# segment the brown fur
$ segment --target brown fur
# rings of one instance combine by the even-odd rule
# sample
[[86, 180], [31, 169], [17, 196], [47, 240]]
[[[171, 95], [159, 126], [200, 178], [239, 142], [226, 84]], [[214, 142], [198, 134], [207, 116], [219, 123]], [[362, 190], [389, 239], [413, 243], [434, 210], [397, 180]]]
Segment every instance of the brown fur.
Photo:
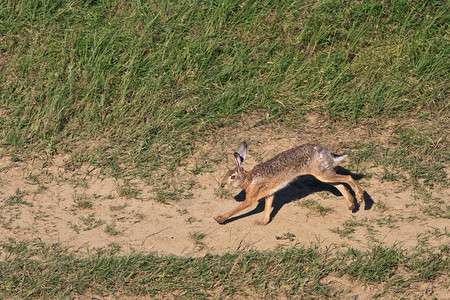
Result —
[[266, 225], [270, 220], [270, 216], [274, 193], [287, 185], [297, 177], [303, 175], [312, 175], [321, 181], [332, 184], [341, 192], [345, 199], [350, 210], [353, 210], [355, 206], [352, 196], [348, 190], [342, 183], [347, 183], [355, 192], [357, 203], [363, 203], [363, 191], [350, 175], [339, 175], [334, 172], [334, 164], [346, 157], [333, 154], [323, 146], [316, 144], [306, 144], [290, 149], [279, 154], [273, 158], [256, 166], [250, 171], [245, 171], [242, 166], [247, 150], [247, 144], [244, 142], [234, 154], [237, 166], [232, 170], [228, 171], [221, 182], [221, 187], [238, 188], [244, 189], [246, 193], [246, 197], [245, 201], [229, 212], [214, 218], [218, 223], [222, 223], [235, 214], [252, 205], [259, 199], [264, 198], [266, 199], [263, 219], [256, 223], [259, 225]]

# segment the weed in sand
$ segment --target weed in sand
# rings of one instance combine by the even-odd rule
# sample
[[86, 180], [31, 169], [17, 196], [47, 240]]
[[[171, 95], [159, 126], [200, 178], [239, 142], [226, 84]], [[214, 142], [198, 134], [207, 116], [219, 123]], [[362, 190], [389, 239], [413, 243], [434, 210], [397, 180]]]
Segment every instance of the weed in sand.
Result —
[[379, 200], [381, 201], [377, 201], [375, 204], [377, 211], [384, 212], [388, 210], [387, 201], [383, 201]]
[[124, 181], [124, 184], [119, 186], [118, 186], [117, 190], [118, 194], [120, 197], [124, 197], [130, 199], [136, 199], [138, 196], [140, 192], [138, 188], [136, 188], [133, 184], [128, 181]]
[[411, 215], [407, 217], [404, 219], [408, 222], [413, 222], [417, 220], [421, 220], [421, 218], [419, 216], [415, 215]]
[[108, 235], [115, 236], [122, 234], [122, 232], [118, 230], [112, 225], [106, 225], [105, 229], [104, 230]]
[[145, 217], [146, 215], [140, 212], [134, 212], [133, 210], [132, 215], [135, 220], [135, 223], [141, 222]]
[[169, 191], [160, 189], [156, 189], [154, 192], [154, 201], [162, 203], [167, 204], [171, 201], [177, 201], [179, 198], [179, 193], [176, 191]]
[[357, 222], [356, 220], [352, 219], [348, 220], [346, 220], [343, 224], [343, 228], [338, 227], [333, 229], [330, 229], [330, 231], [337, 234], [342, 238], [354, 239], [353, 238], [352, 236], [355, 231], [355, 228], [358, 227], [363, 226], [363, 223], [361, 222]]
[[301, 202], [301, 206], [305, 207], [316, 213], [321, 216], [324, 216], [333, 211], [334, 210], [330, 207], [321, 205], [317, 201], [310, 199], [306, 199]]
[[276, 236], [274, 237], [278, 240], [288, 240], [292, 242], [293, 241], [294, 241], [296, 236], [292, 233], [288, 232], [289, 233], [286, 233], [281, 236]]
[[78, 234], [80, 233], [80, 229], [79, 225], [75, 224], [74, 224], [70, 221], [69, 220], [68, 224], [70, 228]]
[[351, 239], [351, 235], [355, 232], [355, 229], [353, 228], [346, 228], [342, 229], [338, 227], [337, 228], [331, 229], [330, 230], [330, 231], [337, 234], [342, 238], [347, 238]]
[[445, 228], [442, 230], [438, 228], [432, 228], [434, 229], [429, 229], [424, 232], [418, 234], [417, 237], [418, 243], [418, 247], [417, 247], [420, 251], [425, 252], [436, 249], [437, 248], [433, 246], [429, 246], [429, 243], [428, 243], [430, 239], [435, 243], [440, 240], [447, 242], [450, 237], [450, 232]]
[[381, 227], [386, 226], [389, 228], [394, 229], [398, 229], [399, 227], [400, 226], [395, 223], [400, 222], [401, 222], [405, 219], [401, 216], [399, 215], [395, 216], [389, 215], [386, 217], [377, 218], [375, 221], [377, 225]]
[[115, 242], [110, 242], [106, 248], [106, 253], [109, 255], [115, 255], [119, 253], [122, 248], [122, 244], [121, 246], [120, 244]]
[[41, 184], [37, 187], [39, 188], [35, 191], [35, 195], [42, 193], [47, 190], [48, 190], [48, 187], [44, 185]]
[[96, 214], [92, 213], [85, 217], [85, 216], [78, 217], [86, 227], [84, 229], [85, 231], [94, 229], [104, 224], [104, 221], [100, 220], [96, 220], [95, 215]]
[[192, 199], [194, 196], [195, 195], [191, 192], [188, 192], [184, 194], [183, 197], [183, 198], [188, 199]]
[[111, 205], [109, 206], [109, 210], [112, 212], [122, 211], [131, 204], [128, 203], [126, 202], [120, 205]]
[[89, 209], [93, 207], [93, 203], [92, 202], [93, 196], [88, 195], [84, 193], [79, 195], [75, 194], [73, 196], [73, 200], [75, 204], [76, 208], [85, 209]]
[[385, 181], [396, 182], [400, 180], [405, 180], [405, 179], [404, 175], [400, 174], [401, 173], [397, 170], [395, 170], [395, 172], [390, 170], [385, 167], [383, 169], [383, 173], [380, 179], [382, 182]]
[[37, 185], [41, 183], [39, 177], [30, 173], [26, 178], [28, 184], [30, 184]]
[[[20, 211], [15, 211], [17, 212], [10, 212], [6, 215], [8, 216], [3, 217], [0, 219], [2, 222], [2, 227], [8, 230], [14, 230], [13, 225], [14, 222], [18, 219], [19, 219], [22, 214]], [[16, 224], [16, 229], [21, 229], [17, 226]]]
[[43, 210], [40, 208], [37, 210], [33, 211], [34, 218], [33, 216], [33, 218], [35, 221], [38, 220], [44, 221], [50, 216], [47, 211]]
[[203, 250], [206, 246], [206, 245], [202, 240], [207, 236], [205, 235], [207, 234], [196, 231], [189, 234], [189, 236], [193, 241], [197, 251], [199, 251]]
[[233, 192], [219, 187], [220, 188], [216, 188], [215, 191], [214, 195], [222, 199], [228, 199], [233, 197]]
[[433, 228], [435, 229], [428, 229], [426, 232], [426, 234], [428, 234], [436, 238], [445, 237], [450, 238], [450, 232], [445, 228], [442, 230], [438, 228]]
[[442, 205], [435, 204], [431, 204], [433, 205], [426, 205], [422, 210], [423, 213], [427, 215], [435, 218], [439, 218], [450, 219], [450, 205], [446, 205], [440, 204]]
[[200, 222], [200, 220], [194, 217], [190, 216], [185, 220], [185, 221], [190, 224], [194, 223], [195, 222]]
[[204, 172], [211, 173], [215, 171], [210, 167], [208, 162], [204, 162], [203, 164], [199, 165], [196, 164], [194, 168], [188, 171], [194, 175], [198, 175]]
[[364, 225], [364, 223], [363, 222], [359, 222], [357, 221], [353, 218], [348, 220], [347, 220], [343, 223], [344, 227], [349, 227], [347, 228], [354, 227], [359, 227]]
[[186, 209], [177, 209], [177, 211], [180, 215], [184, 215], [188, 213], [188, 210]]
[[18, 205], [22, 205], [33, 206], [33, 203], [23, 200], [23, 197], [27, 195], [29, 193], [26, 191], [22, 191], [19, 189], [18, 188], [15, 192], [15, 194], [10, 196], [4, 200], [5, 205], [12, 205], [10, 206]]
[[14, 155], [12, 155], [11, 160], [11, 162], [22, 162], [23, 160], [20, 156]]
[[85, 190], [89, 188], [89, 183], [87, 179], [85, 178], [81, 178], [77, 179], [74, 186], [75, 188], [79, 187]]

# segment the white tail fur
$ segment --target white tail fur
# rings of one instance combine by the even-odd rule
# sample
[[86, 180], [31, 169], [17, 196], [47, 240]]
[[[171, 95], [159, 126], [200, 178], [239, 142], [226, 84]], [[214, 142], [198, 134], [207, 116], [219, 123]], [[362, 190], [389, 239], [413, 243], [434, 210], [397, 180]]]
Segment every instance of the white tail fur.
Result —
[[342, 155], [340, 156], [334, 156], [333, 159], [334, 163], [337, 163], [345, 159], [346, 157], [347, 159], [347, 155]]

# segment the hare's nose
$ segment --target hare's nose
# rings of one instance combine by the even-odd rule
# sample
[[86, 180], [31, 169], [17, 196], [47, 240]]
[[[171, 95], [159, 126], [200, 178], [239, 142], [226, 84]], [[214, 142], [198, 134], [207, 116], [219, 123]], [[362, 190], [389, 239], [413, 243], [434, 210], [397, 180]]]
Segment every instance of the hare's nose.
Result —
[[221, 183], [221, 187], [224, 188], [225, 187], [225, 183]]

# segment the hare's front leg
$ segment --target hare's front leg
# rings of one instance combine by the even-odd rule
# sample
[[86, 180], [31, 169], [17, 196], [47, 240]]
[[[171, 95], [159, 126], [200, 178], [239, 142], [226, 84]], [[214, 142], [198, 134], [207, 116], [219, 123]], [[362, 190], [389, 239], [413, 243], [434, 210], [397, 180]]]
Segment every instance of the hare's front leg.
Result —
[[220, 224], [224, 223], [227, 219], [239, 212], [245, 209], [251, 205], [253, 203], [250, 201], [248, 201], [248, 197], [245, 201], [232, 210], [227, 213], [226, 214], [215, 217], [214, 219]]
[[265, 198], [265, 202], [264, 217], [259, 221], [255, 223], [258, 225], [266, 225], [270, 220], [270, 216], [272, 208], [272, 204], [274, 196], [275, 195], [270, 195]]
[[250, 193], [247, 192], [245, 201], [227, 213], [226, 214], [215, 217], [214, 219], [220, 224], [224, 223], [227, 219], [239, 212], [247, 208], [256, 202], [257, 198]]

